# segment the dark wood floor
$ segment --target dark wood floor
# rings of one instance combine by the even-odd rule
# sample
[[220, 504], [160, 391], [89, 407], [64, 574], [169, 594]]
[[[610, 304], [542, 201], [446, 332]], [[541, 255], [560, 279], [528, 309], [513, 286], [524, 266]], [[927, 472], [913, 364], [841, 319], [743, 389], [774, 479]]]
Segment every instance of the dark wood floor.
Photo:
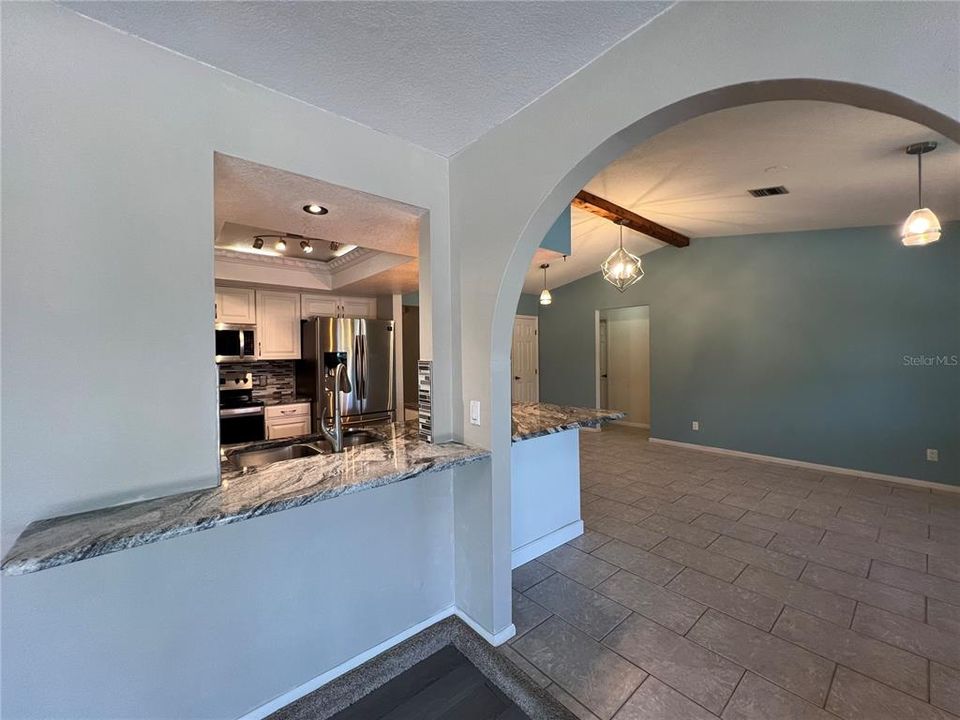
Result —
[[507, 698], [464, 656], [454, 646], [447, 646], [409, 669], [352, 705], [333, 716], [332, 720], [530, 720], [527, 716]]

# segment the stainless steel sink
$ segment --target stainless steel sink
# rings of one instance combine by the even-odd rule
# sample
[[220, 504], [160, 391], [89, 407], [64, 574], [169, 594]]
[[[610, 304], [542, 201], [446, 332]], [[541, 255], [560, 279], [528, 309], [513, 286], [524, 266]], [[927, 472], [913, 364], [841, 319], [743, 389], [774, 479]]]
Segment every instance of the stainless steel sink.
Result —
[[331, 448], [324, 440], [315, 443], [305, 444], [295, 444], [283, 447], [269, 449], [239, 452], [229, 456], [228, 462], [237, 468], [250, 467], [256, 467], [282, 461], [314, 456], [330, 452]]
[[345, 429], [343, 432], [343, 445], [346, 447], [361, 445], [369, 443], [383, 441], [385, 437], [377, 433], [366, 429], [358, 428], [356, 429]]

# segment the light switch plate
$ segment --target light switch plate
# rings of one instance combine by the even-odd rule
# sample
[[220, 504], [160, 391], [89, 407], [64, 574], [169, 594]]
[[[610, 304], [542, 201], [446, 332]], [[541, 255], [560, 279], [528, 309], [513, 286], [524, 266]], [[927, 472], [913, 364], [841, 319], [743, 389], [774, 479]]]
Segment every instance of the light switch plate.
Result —
[[939, 454], [938, 449], [927, 448], [926, 451], [926, 460], [928, 461], [935, 462], [939, 462]]
[[470, 400], [470, 424], [478, 426], [481, 424], [480, 413], [480, 401], [476, 400]]
[[699, 421], [692, 421], [691, 426], [693, 431], [699, 431], [700, 427]]

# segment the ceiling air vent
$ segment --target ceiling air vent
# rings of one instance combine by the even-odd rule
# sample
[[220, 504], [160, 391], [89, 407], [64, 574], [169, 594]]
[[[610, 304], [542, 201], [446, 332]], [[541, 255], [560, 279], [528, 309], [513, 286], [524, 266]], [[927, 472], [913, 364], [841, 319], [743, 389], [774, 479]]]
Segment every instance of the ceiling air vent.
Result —
[[751, 189], [747, 191], [754, 197], [764, 197], [788, 194], [789, 192], [785, 186], [773, 186], [763, 188]]

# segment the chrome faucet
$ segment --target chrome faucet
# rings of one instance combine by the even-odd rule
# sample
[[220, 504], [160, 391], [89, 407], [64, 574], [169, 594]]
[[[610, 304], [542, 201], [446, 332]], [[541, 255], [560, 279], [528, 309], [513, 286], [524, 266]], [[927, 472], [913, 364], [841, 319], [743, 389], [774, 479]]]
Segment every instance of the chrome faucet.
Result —
[[339, 453], [343, 451], [343, 433], [341, 411], [338, 392], [348, 393], [352, 391], [352, 387], [346, 375], [347, 368], [344, 363], [339, 363], [333, 371], [333, 389], [326, 387], [325, 391], [328, 396], [332, 396], [333, 402], [333, 427], [328, 427], [326, 423], [325, 414], [321, 414], [319, 421], [321, 433], [330, 444], [334, 453]]

